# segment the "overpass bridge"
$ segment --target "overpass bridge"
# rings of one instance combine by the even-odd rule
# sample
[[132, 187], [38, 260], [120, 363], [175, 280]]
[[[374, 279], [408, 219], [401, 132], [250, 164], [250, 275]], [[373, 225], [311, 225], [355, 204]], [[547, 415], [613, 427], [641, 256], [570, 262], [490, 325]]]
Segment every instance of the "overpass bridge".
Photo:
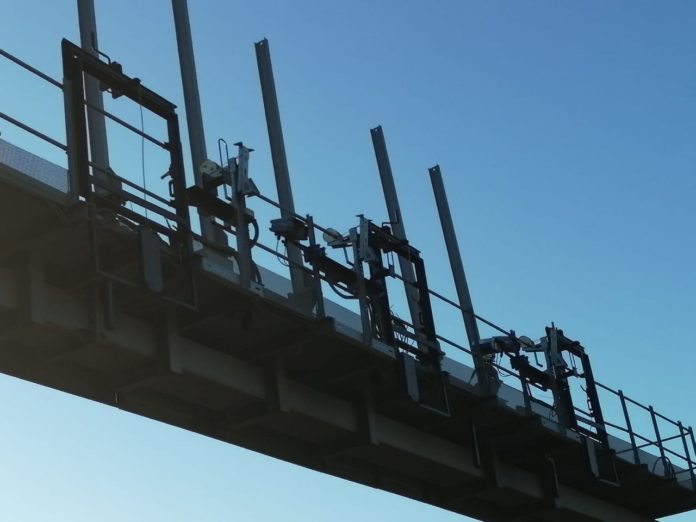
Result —
[[[248, 176], [248, 149], [240, 144], [234, 158], [226, 151], [219, 164], [206, 161], [199, 186], [186, 186], [175, 106], [114, 66], [63, 41], [64, 81], [43, 77], [65, 92], [67, 144], [60, 143], [1, 112], [0, 117], [66, 151], [68, 170], [0, 139], [0, 246], [0, 372], [112, 406], [313, 469], [483, 520], [646, 521], [696, 508], [695, 448], [693, 430], [594, 380], [585, 348], [552, 324], [538, 342], [499, 327], [428, 288], [421, 256], [392, 225], [376, 225], [363, 217], [346, 235], [320, 226], [260, 193]], [[130, 129], [169, 153], [168, 194], [161, 196], [97, 164], [89, 149], [87, 113], [84, 78], [94, 78], [114, 96], [122, 96], [164, 119], [168, 136], [155, 138], [130, 125]], [[499, 330], [497, 335], [462, 346], [437, 334], [431, 299], [445, 300], [471, 319]], [[404, 281], [407, 301], [418, 310], [410, 322], [392, 315], [388, 298], [395, 298], [387, 279]], [[255, 261], [264, 250], [289, 263], [288, 277], [276, 274]], [[288, 250], [287, 256], [260, 242], [254, 229], [270, 228]], [[194, 209], [214, 223], [217, 236], [199, 235], [190, 224]], [[251, 208], [261, 204], [272, 205], [282, 217], [261, 225]], [[323, 296], [329, 287], [356, 305], [348, 308]], [[632, 412], [638, 408], [648, 413], [651, 425], [636, 425]], [[612, 399], [622, 418], [615, 422], [602, 413]], [[590, 407], [577, 407], [578, 381]], [[29, 65], [3, 51], [2, 55], [36, 74]]]

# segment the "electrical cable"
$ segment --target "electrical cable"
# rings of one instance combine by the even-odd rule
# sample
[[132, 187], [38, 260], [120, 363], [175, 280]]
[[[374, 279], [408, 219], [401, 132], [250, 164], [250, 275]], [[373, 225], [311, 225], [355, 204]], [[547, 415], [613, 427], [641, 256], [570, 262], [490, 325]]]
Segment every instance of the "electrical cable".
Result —
[[277, 241], [275, 249], [275, 253], [277, 258], [281, 265], [285, 267], [290, 267], [290, 263], [284, 259], [283, 258], [280, 254], [279, 250], [280, 238], [278, 238]]
[[340, 297], [344, 299], [357, 299], [357, 297], [353, 295], [345, 293], [339, 290], [335, 285], [336, 284], [327, 281], [328, 284], [331, 289]]
[[260, 228], [257, 220], [255, 218], [251, 223], [254, 230], [254, 233], [252, 238], [250, 238], [250, 247], [254, 247], [258, 242], [260, 234]]

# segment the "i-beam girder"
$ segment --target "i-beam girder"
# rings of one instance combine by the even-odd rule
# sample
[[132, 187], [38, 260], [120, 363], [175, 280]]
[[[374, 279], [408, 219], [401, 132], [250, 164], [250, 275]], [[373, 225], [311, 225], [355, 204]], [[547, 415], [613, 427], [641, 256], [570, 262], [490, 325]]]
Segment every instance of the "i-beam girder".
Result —
[[[559, 514], [547, 520], [566, 520], [565, 514], [588, 520], [642, 522], [654, 520], [562, 484], [556, 484], [555, 498], [549, 499], [548, 475], [536, 474], [497, 459], [494, 453], [480, 465], [474, 448], [449, 441], [374, 411], [369, 401], [357, 403], [334, 396], [296, 381], [284, 373], [275, 355], [270, 358], [272, 363], [252, 364], [181, 335], [170, 319], [154, 325], [120, 311], [114, 329], [99, 328], [92, 342], [80, 348], [84, 350], [114, 350], [128, 352], [152, 362], [152, 372], [133, 373], [121, 383], [92, 384], [65, 390], [101, 402], [132, 411], [217, 438], [256, 449], [240, 435], [240, 429], [274, 415], [296, 416], [329, 426], [343, 434], [342, 440], [355, 442], [355, 447], [379, 447], [415, 458], [460, 478], [459, 483], [484, 483], [480, 491], [463, 488], [446, 492], [449, 499], [437, 504], [456, 510], [461, 499], [494, 489], [510, 491], [530, 499], [528, 518], [552, 511]], [[94, 330], [93, 312], [89, 304], [75, 295], [46, 283], [40, 269], [40, 261], [34, 260], [28, 269], [11, 270], [0, 267], [0, 309], [14, 312], [24, 325], [30, 324], [35, 337], [46, 336], [47, 343], [57, 330], [78, 336]], [[220, 420], [190, 424], [186, 413], [181, 417], [142, 405], [142, 399], [129, 399], [129, 392], [164, 378], [189, 379], [215, 386], [232, 394], [267, 405], [258, 411], [250, 410], [245, 417], [240, 411], [226, 411]], [[385, 489], [391, 488], [377, 477], [373, 483], [363, 475], [331, 467], [332, 456], [352, 449], [350, 443], [345, 447], [318, 451], [310, 457], [279, 455], [302, 465]], [[408, 495], [427, 502], [433, 491], [421, 486], [421, 493]], [[45, 372], [35, 379], [25, 375], [20, 367], [16, 375], [51, 386], [44, 378]], [[12, 369], [2, 364], [7, 356], [5, 347], [0, 353], [0, 370]], [[493, 484], [486, 485], [488, 470], [493, 467]], [[174, 410], [178, 401], [172, 399]]]

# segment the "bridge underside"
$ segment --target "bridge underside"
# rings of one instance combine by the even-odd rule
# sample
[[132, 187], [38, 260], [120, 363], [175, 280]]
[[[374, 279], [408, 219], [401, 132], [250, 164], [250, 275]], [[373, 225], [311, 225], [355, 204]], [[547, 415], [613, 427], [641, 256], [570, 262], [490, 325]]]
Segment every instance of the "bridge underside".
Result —
[[[247, 291], [209, 267], [212, 261], [199, 251], [194, 277], [199, 299], [196, 308], [179, 307], [140, 287], [107, 284], [95, 276], [90, 245], [90, 222], [85, 204], [66, 205], [63, 192], [24, 179], [22, 173], [0, 165], [0, 215], [4, 224], [0, 232], [0, 371], [346, 479], [389, 491], [483, 520], [644, 521], [696, 507], [692, 489], [617, 458], [621, 488], [599, 481], [589, 472], [578, 436], [561, 432], [554, 423], [537, 415], [529, 416], [498, 398], [482, 398], [474, 387], [453, 374], [447, 387], [453, 415], [444, 417], [405, 400], [398, 390], [395, 353], [385, 345], [365, 346], [356, 331], [333, 319], [315, 320], [294, 310], [282, 293]], [[125, 279], [137, 277], [142, 265], [137, 233], [109, 225], [104, 218], [102, 236], [118, 254], [118, 272]]]

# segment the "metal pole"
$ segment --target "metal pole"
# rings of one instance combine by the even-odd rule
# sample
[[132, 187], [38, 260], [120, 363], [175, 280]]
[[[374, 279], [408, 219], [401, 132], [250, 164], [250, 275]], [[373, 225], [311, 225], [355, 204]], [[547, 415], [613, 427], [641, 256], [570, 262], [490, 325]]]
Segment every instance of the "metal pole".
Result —
[[688, 434], [688, 430], [685, 430], [680, 420], [677, 424], [679, 428], [685, 454], [685, 458], [688, 469], [692, 487], [692, 489], [696, 489], [696, 477], [692, 463], [687, 440], [686, 435]]
[[[103, 99], [98, 80], [90, 75], [85, 75], [85, 98], [87, 103], [98, 110], [88, 107], [87, 112], [90, 152], [91, 160], [101, 171], [95, 169], [94, 176], [110, 183], [117, 188], [118, 182], [114, 179], [108, 179], [109, 163], [109, 157], [105, 116], [98, 111], [104, 111]], [[99, 59], [95, 9], [93, 0], [77, 0], [78, 15], [81, 44], [82, 49]], [[108, 193], [107, 189], [97, 188], [98, 192]]]
[[[318, 264], [313, 264], [312, 268], [313, 272], [314, 286], [315, 297], [317, 306], [316, 311], [317, 317], [321, 318], [325, 318], [325, 308], [321, 283], [322, 282]], [[317, 246], [316, 237], [316, 232], [313, 217], [307, 214], [306, 218], [310, 247], [313, 251]]]
[[[186, 116], [195, 184], [200, 187], [204, 187], [200, 167], [207, 158], [207, 154], [197, 77], [187, 3], [187, 0], [172, 0], [172, 5], [182, 81], [185, 105]], [[208, 240], [222, 239], [216, 236], [212, 218], [200, 213], [201, 235]]]
[[[272, 158], [278, 196], [278, 202], [281, 208], [281, 217], [293, 220], [295, 210], [279, 110], [268, 40], [264, 39], [255, 44], [256, 55]], [[294, 245], [287, 243], [287, 253], [290, 265], [290, 271], [293, 293], [295, 298], [299, 298], [298, 304], [304, 304], [303, 297], [311, 295], [311, 290], [302, 267], [303, 263], [300, 249]], [[312, 299], [309, 303], [314, 304]]]
[[437, 207], [455, 286], [469, 344], [472, 349], [472, 355], [481, 390], [485, 394], [491, 393], [494, 388], [495, 377], [489, 364], [476, 348], [480, 341], [480, 336], [469, 289], [464, 269], [443, 181], [439, 164], [429, 169], [430, 178]]
[[651, 416], [652, 422], [654, 429], [656, 437], [656, 444], [660, 453], [660, 456], [663, 467], [663, 473], [666, 478], [671, 475], [673, 470], [669, 470], [668, 462], [662, 440], [658, 425], [657, 418], [653, 407], [649, 405], [648, 410]]
[[363, 339], [364, 344], [371, 346], [373, 336], [365, 285], [365, 277], [363, 267], [363, 259], [359, 243], [359, 235], [365, 232], [365, 218], [360, 215], [360, 224], [359, 228], [354, 227], [350, 229], [349, 234], [350, 241], [352, 245], [354, 262], [353, 269], [356, 276], [356, 287], [361, 320]]
[[[252, 263], [251, 245], [246, 218], [246, 201], [245, 190], [248, 174], [249, 154], [251, 150], [240, 142], [236, 144], [238, 148], [238, 154], [234, 179], [234, 201], [237, 212], [237, 219], [235, 225], [236, 229], [237, 253], [237, 258], [240, 275], [240, 285], [244, 288], [249, 289], [251, 285], [252, 269]], [[229, 173], [233, 171], [232, 165], [233, 159], [228, 164]]]
[[[371, 129], [371, 135], [387, 209], [393, 235], [399, 239], [406, 240], [406, 234], [392, 172], [383, 131], [381, 125]], [[420, 308], [418, 303], [419, 297], [417, 292], [413, 285], [416, 280], [413, 265], [406, 259], [399, 256], [399, 263], [412, 323], [419, 334], [422, 330], [423, 325], [421, 319]]]
[[480, 341], [480, 336], [474, 312], [473, 305], [464, 269], [448, 201], [439, 165], [429, 168], [430, 177], [446, 247], [448, 254], [456, 290], [470, 347], [478, 345]]

